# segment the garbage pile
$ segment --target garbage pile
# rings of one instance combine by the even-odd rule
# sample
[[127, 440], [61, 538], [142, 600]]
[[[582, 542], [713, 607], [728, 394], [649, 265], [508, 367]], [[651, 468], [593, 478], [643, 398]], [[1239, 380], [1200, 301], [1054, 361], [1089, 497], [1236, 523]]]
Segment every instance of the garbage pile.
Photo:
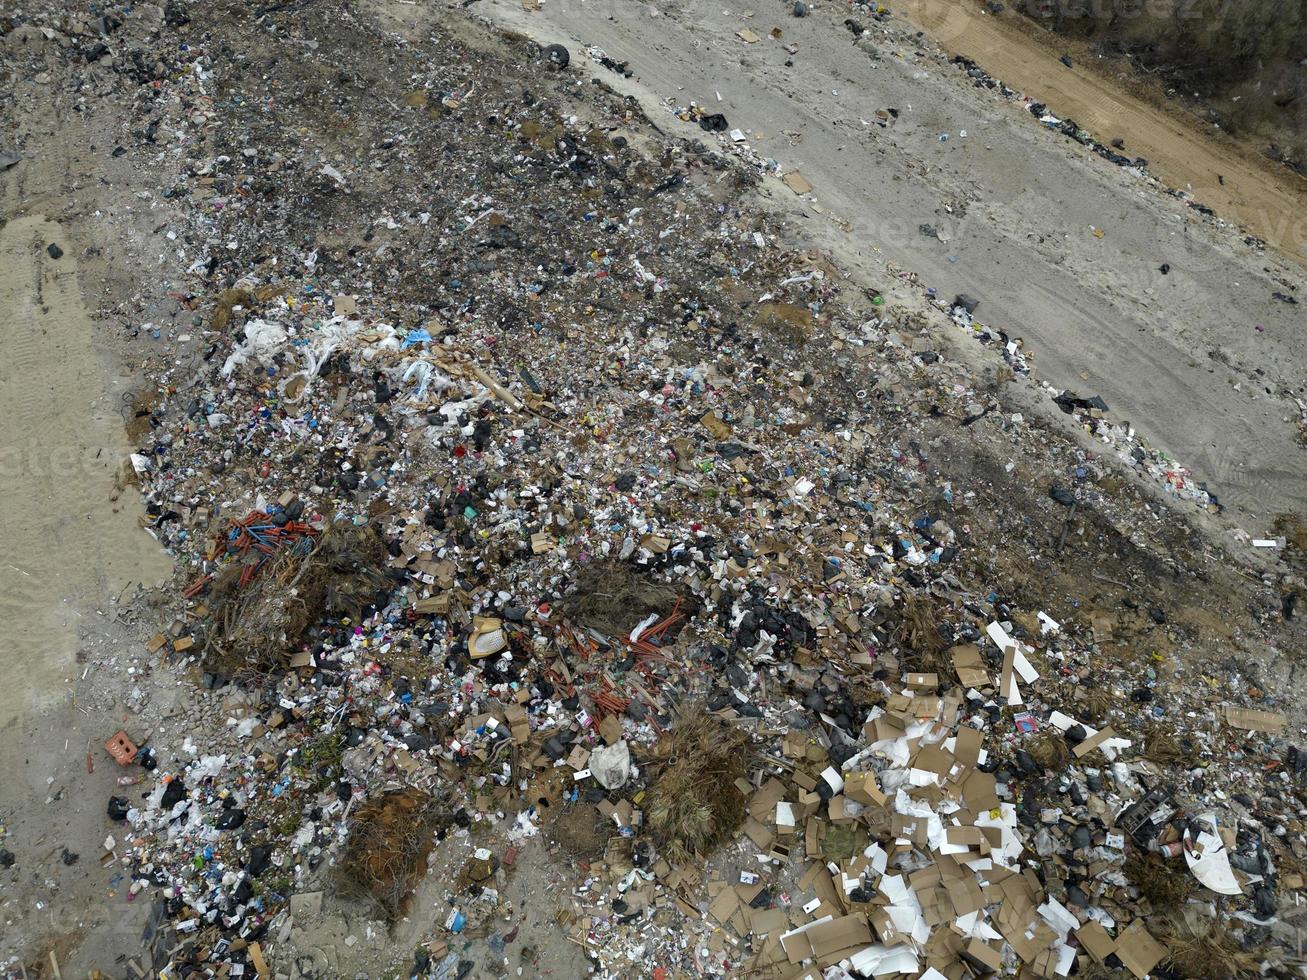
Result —
[[[328, 891], [366, 904], [388, 920], [432, 915], [408, 903], [446, 841], [475, 846], [408, 970], [415, 976], [469, 976], [468, 938], [504, 915], [499, 881], [560, 813], [587, 812], [603, 826], [602, 844], [558, 895], [557, 924], [602, 977], [749, 977], [1210, 976], [1214, 965], [1289, 975], [1295, 929], [1280, 909], [1303, 883], [1298, 753], [1287, 743], [1285, 705], [1132, 587], [1129, 607], [1059, 611], [1011, 582], [1043, 575], [1051, 545], [1023, 525], [1039, 514], [1062, 523], [1059, 493], [945, 479], [932, 446], [958, 431], [982, 454], [1001, 444], [1029, 473], [1061, 473], [1074, 451], [1048, 432], [1021, 449], [1022, 429], [906, 315], [858, 292], [822, 254], [791, 251], [716, 178], [720, 162], [669, 141], [644, 154], [631, 137], [651, 138], [629, 103], [599, 87], [578, 93], [564, 54], [508, 40], [514, 60], [466, 46], [436, 27], [414, 41], [323, 5], [271, 8], [253, 23], [218, 6], [173, 4], [148, 27], [123, 8], [125, 41], [94, 70], [149, 76], [134, 92], [145, 126], [128, 153], [166, 140], [181, 165], [162, 179], [179, 212], [189, 320], [160, 334], [136, 468], [155, 536], [177, 557], [177, 620], [149, 645], [160, 666], [200, 675], [203, 708], [180, 729], [122, 733], [123, 787], [107, 806], [107, 864], [129, 878], [126, 895], [156, 897], [171, 932], [135, 965], [173, 977], [288, 972], [291, 925]], [[1097, 484], [1107, 465], [1084, 457], [1077, 503], [1124, 525], [1146, 510], [1139, 500]], [[302, 98], [275, 95], [259, 62], [295, 48], [278, 81]], [[1180, 657], [1207, 671], [1197, 693], [1174, 680]]]

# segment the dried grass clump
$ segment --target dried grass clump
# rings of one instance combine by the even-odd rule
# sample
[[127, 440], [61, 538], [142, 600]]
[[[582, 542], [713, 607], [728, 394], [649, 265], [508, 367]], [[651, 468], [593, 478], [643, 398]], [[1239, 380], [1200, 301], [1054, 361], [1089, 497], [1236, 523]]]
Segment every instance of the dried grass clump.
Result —
[[[1103, 721], [1114, 704], [1115, 699], [1111, 691], [1104, 687], [1096, 685], [1085, 689], [1084, 697], [1081, 702], [1082, 714], [1090, 720], [1096, 722]], [[1095, 670], [1102, 669], [1096, 665]]]
[[627, 564], [614, 559], [594, 562], [583, 567], [577, 578], [574, 594], [564, 599], [561, 603], [563, 614], [573, 621], [610, 636], [627, 636], [634, 627], [652, 613], [664, 618], [672, 612], [679, 594], [673, 586], [654, 581]]
[[1081, 963], [1088, 964], [1081, 967], [1080, 972], [1076, 974], [1077, 980], [1134, 980], [1133, 974], [1124, 969], [1115, 969], [1104, 964], [1092, 961], [1090, 957], [1082, 955], [1079, 959]]
[[1156, 854], [1133, 852], [1125, 861], [1123, 871], [1129, 881], [1151, 905], [1154, 912], [1164, 912], [1177, 909], [1184, 904], [1195, 890], [1195, 882], [1184, 861], [1168, 862]]
[[937, 626], [944, 620], [940, 613], [942, 604], [930, 598], [904, 591], [890, 616], [895, 618], [893, 637], [903, 652], [903, 657], [916, 671], [952, 676], [952, 663], [946, 652], [950, 645]]
[[1278, 536], [1283, 536], [1286, 540], [1285, 558], [1290, 565], [1298, 569], [1307, 569], [1307, 521], [1297, 514], [1289, 512], [1278, 514], [1273, 524], [1273, 529]]
[[1059, 772], [1071, 764], [1072, 755], [1065, 739], [1060, 732], [1053, 730], [1041, 733], [1028, 740], [1024, 746], [1031, 757], [1044, 768], [1054, 772]]
[[1166, 763], [1178, 761], [1186, 757], [1186, 753], [1181, 745], [1174, 727], [1160, 722], [1148, 723], [1144, 728], [1143, 756], [1151, 761], [1159, 763]]
[[662, 766], [649, 789], [644, 811], [653, 835], [673, 863], [685, 862], [697, 854], [705, 854], [732, 837], [743, 821], [746, 800], [734, 783], [748, 771], [749, 752], [746, 735], [736, 727], [712, 715], [686, 711], [654, 748], [655, 766]]
[[448, 822], [448, 815], [432, 796], [409, 786], [371, 799], [356, 811], [338, 868], [344, 892], [373, 902], [390, 922], [402, 916], [413, 889], [425, 871], [428, 856], [436, 842], [435, 831]]
[[1171, 916], [1158, 935], [1171, 952], [1167, 962], [1174, 972], [1190, 980], [1230, 980], [1234, 978], [1255, 977], [1260, 975], [1260, 957], [1253, 952], [1245, 950], [1222, 922], [1214, 921], [1191, 912]]
[[297, 554], [293, 548], [284, 549], [244, 587], [240, 586], [241, 564], [233, 561], [214, 581], [211, 599], [216, 625], [209, 642], [209, 669], [225, 677], [256, 678], [282, 667], [285, 656], [300, 647], [308, 630], [326, 617], [359, 617], [364, 607], [370, 605], [385, 582], [386, 547], [379, 534], [371, 527], [340, 523], [329, 525], [307, 554]]

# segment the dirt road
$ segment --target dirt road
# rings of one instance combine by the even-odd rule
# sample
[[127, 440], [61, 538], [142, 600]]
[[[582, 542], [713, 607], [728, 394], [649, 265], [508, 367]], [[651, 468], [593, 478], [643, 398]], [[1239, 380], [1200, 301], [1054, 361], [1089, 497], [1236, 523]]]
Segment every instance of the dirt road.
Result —
[[[1113, 412], [1189, 467], [1219, 496], [1233, 525], [1263, 529], [1278, 511], [1307, 509], [1307, 450], [1300, 444], [1292, 395], [1305, 396], [1301, 308], [1273, 299], [1273, 292], [1304, 294], [1302, 269], [1274, 253], [1252, 250], [1240, 236], [1033, 120], [1025, 107], [978, 86], [902, 19], [869, 26], [868, 35], [855, 45], [844, 5], [816, 4], [811, 17], [793, 18], [786, 4], [755, 14], [703, 2], [612, 3], [605, 0], [560, 0], [528, 13], [517, 0], [486, 0], [473, 9], [546, 42], [566, 42], [581, 63], [590, 44], [630, 67], [632, 79], [592, 65], [606, 83], [637, 98], [658, 125], [689, 137], [720, 141], [665, 110], [694, 101], [724, 115], [762, 158], [774, 158], [786, 172], [797, 167], [816, 186], [812, 200], [800, 199], [774, 179], [767, 182], [777, 206], [792, 212], [796, 237], [821, 244], [884, 287], [895, 282], [898, 268], [913, 271], [946, 298], [965, 291], [981, 299], [979, 318], [1023, 339], [1035, 355], [1038, 377], [1056, 387], [1103, 396]], [[1257, 185], [1232, 165], [1226, 179], [1232, 195]], [[746, 43], [736, 33], [747, 29], [760, 40]]]
[[1307, 181], [1218, 137], [1214, 128], [1204, 134], [1123, 92], [1119, 87], [1077, 64], [1068, 69], [1053, 51], [964, 0], [910, 0], [905, 7], [909, 17], [947, 51], [966, 56], [1010, 86], [1040, 100], [1064, 118], [1071, 118], [1101, 139], [1122, 138], [1129, 155], [1148, 159], [1149, 169], [1170, 186], [1191, 192], [1197, 200], [1303, 263], [1307, 263]]

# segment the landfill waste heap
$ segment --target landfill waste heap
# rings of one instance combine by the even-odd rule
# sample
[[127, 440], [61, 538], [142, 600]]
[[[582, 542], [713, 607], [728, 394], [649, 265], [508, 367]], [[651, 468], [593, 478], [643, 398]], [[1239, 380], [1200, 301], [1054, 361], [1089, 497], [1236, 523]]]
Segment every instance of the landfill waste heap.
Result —
[[[183, 321], [161, 331], [137, 407], [135, 473], [154, 535], [177, 560], [175, 622], [148, 645], [152, 671], [200, 678], [201, 710], [184, 723], [104, 732], [115, 758], [142, 779], [106, 802], [109, 863], [132, 882], [123, 893], [162, 901], [166, 939], [129, 955], [142, 976], [291, 976], [290, 924], [322, 890], [372, 906], [384, 920], [428, 917], [418, 949], [399, 949], [395, 976], [472, 976], [467, 936], [500, 935], [500, 892], [518, 854], [564, 812], [585, 810], [603, 830], [600, 851], [576, 866], [553, 919], [600, 977], [894, 978], [1298, 976], [1297, 896], [1303, 887], [1302, 756], [1291, 742], [1300, 710], [1268, 662], [1301, 638], [1294, 575], [1243, 574], [1195, 528], [1212, 498], [1190, 485], [1169, 505], [1147, 489], [1158, 461], [1114, 434], [1091, 443], [1005, 409], [1004, 391], [1029, 365], [972, 300], [900, 305], [857, 283], [746, 196], [761, 173], [729, 155], [727, 135], [687, 144], [662, 136], [636, 108], [554, 51], [435, 23], [408, 37], [349, 4], [170, 3], [68, 7], [61, 21], [102, 26], [72, 33], [67, 56], [99, 90], [130, 105], [138, 126], [123, 138], [172, 216]], [[477, 848], [434, 913], [410, 901], [441, 849], [460, 839]], [[948, 334], [994, 347], [992, 369], [977, 376], [948, 354]], [[1098, 403], [1071, 394], [1067, 406], [1103, 428]]]

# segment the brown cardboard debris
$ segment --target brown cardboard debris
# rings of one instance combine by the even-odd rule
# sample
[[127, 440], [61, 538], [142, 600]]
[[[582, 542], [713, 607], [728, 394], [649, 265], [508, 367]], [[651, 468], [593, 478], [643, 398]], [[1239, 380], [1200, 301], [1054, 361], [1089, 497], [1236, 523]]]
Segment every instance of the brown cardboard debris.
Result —
[[1278, 733], [1283, 731], [1287, 724], [1287, 716], [1278, 712], [1239, 708], [1231, 705], [1225, 705], [1222, 710], [1222, 714], [1227, 724], [1238, 729], [1257, 732]]
[[586, 768], [590, 754], [589, 750], [580, 745], [575, 745], [573, 748], [566, 761], [567, 765], [575, 771], [580, 771]]
[[799, 931], [782, 934], [781, 941], [790, 962], [796, 964], [810, 958], [822, 961], [843, 951], [867, 945], [872, 942], [872, 934], [864, 916], [842, 916], [804, 927]]
[[798, 170], [787, 172], [781, 179], [796, 195], [804, 195], [812, 192], [814, 187]]
[[709, 432], [713, 437], [719, 440], [726, 440], [730, 438], [733, 432], [731, 426], [718, 417], [715, 413], [710, 411], [700, 418], [700, 422]]
[[747, 43], [758, 43], [762, 38], [757, 34], [751, 30], [746, 28], [737, 32], [736, 36]]
[[999, 693], [1006, 701], [1008, 705], [1013, 706], [1022, 704], [1019, 688], [1016, 682], [1014, 667], [1017, 648], [1014, 643], [1003, 647], [1003, 659], [1000, 677]]
[[619, 719], [612, 715], [607, 715], [599, 726], [599, 731], [606, 744], [613, 745], [622, 739], [623, 734], [622, 725]]
[[746, 820], [743, 826], [743, 831], [760, 851], [764, 851], [770, 847], [775, 838], [774, 833], [757, 820], [751, 818]]
[[1109, 739], [1117, 736], [1110, 725], [1095, 734], [1085, 739], [1073, 748], [1073, 753], [1078, 759], [1083, 757]]
[[507, 640], [504, 634], [502, 620], [494, 617], [486, 617], [476, 616], [473, 622], [473, 630], [468, 639], [469, 656], [473, 659], [480, 659], [497, 653], [507, 647]]
[[250, 958], [255, 968], [259, 980], [264, 980], [271, 975], [259, 943], [255, 942], [250, 944], [249, 949]]
[[1169, 954], [1167, 948], [1153, 937], [1144, 926], [1141, 920], [1136, 919], [1117, 937], [1115, 953], [1125, 966], [1140, 980], [1144, 980], [1148, 973]]
[[748, 803], [748, 809], [750, 814], [754, 819], [764, 821], [774, 819], [775, 804], [781, 801], [786, 796], [786, 786], [776, 778], [771, 778], [753, 794]]
[[708, 914], [722, 924], [726, 924], [739, 909], [739, 899], [733, 888], [723, 888], [709, 905]]
[[778, 907], [755, 912], [749, 918], [750, 930], [756, 935], [763, 935], [778, 934], [788, 928], [788, 920], [784, 911]]
[[974, 644], [965, 644], [951, 648], [950, 653], [955, 672], [960, 683], [966, 688], [986, 688], [992, 683], [991, 679], [979, 649]]
[[1116, 943], [1099, 922], [1092, 921], [1076, 930], [1076, 936], [1082, 947], [1086, 950], [1100, 963], [1105, 961], [1107, 957], [1116, 952]]
[[972, 768], [978, 764], [983, 744], [983, 737], [980, 731], [964, 726], [958, 730], [953, 754], [958, 763], [965, 768]]
[[972, 938], [962, 950], [962, 955], [966, 961], [984, 972], [995, 972], [1001, 967], [1002, 961], [1001, 951], [997, 949], [978, 938]]
[[888, 799], [880, 790], [875, 773], [871, 772], [860, 772], [846, 775], [844, 785], [844, 795], [853, 801], [866, 805], [884, 806]]

